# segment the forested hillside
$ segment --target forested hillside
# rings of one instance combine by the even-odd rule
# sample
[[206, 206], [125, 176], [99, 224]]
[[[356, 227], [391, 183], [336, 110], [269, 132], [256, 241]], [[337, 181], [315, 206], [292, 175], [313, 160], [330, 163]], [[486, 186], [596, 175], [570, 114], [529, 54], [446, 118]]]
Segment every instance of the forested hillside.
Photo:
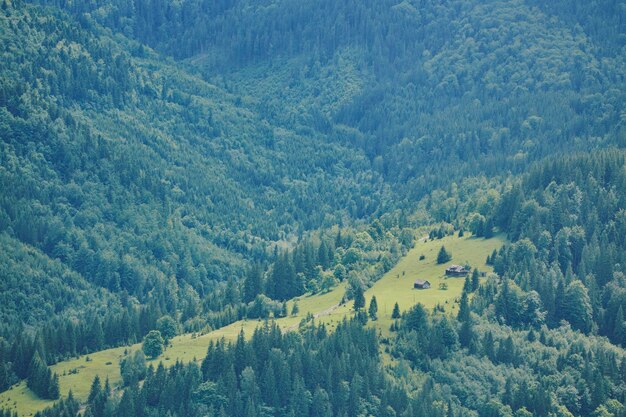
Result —
[[204, 296], [219, 281], [242, 276], [243, 259], [265, 261], [268, 242], [292, 241], [299, 231], [369, 215], [379, 210], [386, 189], [364, 155], [337, 144], [271, 126], [252, 111], [237, 104], [236, 98], [179, 69], [175, 64], [163, 64], [142, 46], [107, 36], [98, 28], [84, 28], [50, 10], [10, 7], [3, 20], [2, 99], [2, 231], [64, 263], [92, 283], [115, 292], [124, 291], [144, 302], [148, 293], [173, 300], [180, 284]]
[[[567, 149], [583, 149], [618, 140], [624, 133], [620, 117], [620, 105], [624, 100], [624, 22], [626, 12], [621, 4], [604, 0], [570, 8], [559, 3], [508, 1], [399, 2], [395, 1], [294, 1], [162, 2], [137, 2], [134, 8], [108, 1], [83, 4], [54, 2], [75, 13], [89, 12], [95, 19], [176, 58], [186, 58], [211, 79], [255, 104], [264, 117], [296, 129], [315, 129], [318, 134], [332, 132], [332, 136], [365, 150], [375, 168], [391, 182], [409, 185], [414, 197], [452, 177], [485, 172], [491, 175], [506, 169], [520, 170], [539, 157]], [[435, 167], [447, 175], [429, 176]]]
[[[23, 379], [36, 397], [57, 399], [60, 380], [45, 367], [67, 358], [141, 341], [147, 334], [160, 347], [179, 332], [208, 332], [241, 320], [282, 318], [296, 314], [286, 308], [295, 298], [346, 287], [340, 306], [357, 297], [356, 315], [331, 331], [308, 316], [300, 328], [284, 333], [268, 323], [251, 340], [213, 344], [203, 362], [150, 369], [141, 358], [125, 364], [139, 371], [123, 392], [95, 381], [84, 415], [380, 416], [625, 416], [626, 204], [626, 4], [622, 1], [432, 0], [96, 0], [87, 2], [59, 0], [1, 0], [0, 17], [0, 392]], [[466, 284], [461, 298], [430, 311], [420, 306], [401, 306], [390, 329], [380, 329], [374, 306], [368, 315], [359, 298], [420, 240], [466, 233], [477, 239], [506, 236], [509, 242], [486, 259], [496, 273]], [[77, 415], [82, 405], [70, 397], [45, 415]], [[173, 408], [171, 398], [186, 399]]]

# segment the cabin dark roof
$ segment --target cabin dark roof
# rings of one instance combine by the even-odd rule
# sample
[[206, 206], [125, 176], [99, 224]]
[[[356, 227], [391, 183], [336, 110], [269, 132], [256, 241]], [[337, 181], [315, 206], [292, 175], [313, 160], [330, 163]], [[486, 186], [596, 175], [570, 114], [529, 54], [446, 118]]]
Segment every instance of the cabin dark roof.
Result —
[[414, 288], [419, 288], [421, 289], [430, 288], [430, 284], [431, 285], [429, 281], [417, 279], [417, 280], [414, 281]]
[[452, 265], [447, 268], [446, 267], [446, 272], [453, 273], [466, 273], [470, 272], [463, 266], [457, 265]]

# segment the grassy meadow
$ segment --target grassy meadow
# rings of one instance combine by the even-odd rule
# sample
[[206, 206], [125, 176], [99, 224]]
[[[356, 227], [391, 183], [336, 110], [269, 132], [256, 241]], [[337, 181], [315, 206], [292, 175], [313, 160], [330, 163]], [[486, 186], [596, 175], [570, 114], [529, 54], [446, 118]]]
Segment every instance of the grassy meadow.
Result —
[[[454, 313], [458, 307], [456, 302], [461, 294], [464, 278], [445, 278], [444, 271], [446, 266], [452, 264], [468, 264], [482, 271], [492, 270], [485, 263], [486, 256], [504, 244], [504, 239], [501, 235], [489, 239], [475, 238], [466, 235], [462, 238], [451, 236], [432, 241], [425, 239], [418, 240], [413, 248], [398, 263], [365, 293], [367, 307], [372, 296], [376, 296], [379, 309], [377, 321], [370, 321], [369, 325], [377, 327], [383, 335], [388, 335], [394, 303], [398, 302], [400, 309], [404, 311], [416, 303], [421, 303], [431, 309], [437, 304], [442, 304], [448, 312]], [[110, 349], [83, 356], [51, 366], [52, 371], [60, 375], [61, 396], [67, 396], [70, 389], [77, 398], [83, 400], [87, 398], [92, 380], [98, 374], [103, 381], [107, 377], [113, 387], [121, 382], [119, 362], [127, 354], [141, 348], [141, 343], [130, 346]], [[221, 339], [234, 340], [242, 329], [247, 337], [261, 324], [262, 320], [244, 320], [205, 334], [186, 334], [175, 337], [165, 352], [150, 363], [157, 364], [160, 360], [166, 364], [174, 364], [177, 360], [186, 362], [202, 360], [210, 341]], [[352, 303], [339, 304], [345, 292], [345, 282], [341, 284], [328, 293], [302, 296], [288, 302], [288, 308], [290, 312], [294, 302], [298, 301], [299, 315], [277, 319], [277, 324], [285, 331], [296, 329], [301, 320], [309, 314], [313, 314], [318, 322], [324, 322], [331, 331], [341, 320], [352, 312]], [[29, 416], [51, 405], [52, 401], [38, 399], [27, 387], [23, 381], [0, 395], [0, 407], [17, 411], [20, 416]], [[451, 262], [441, 265], [436, 264], [437, 253], [442, 245], [452, 254]], [[413, 282], [417, 279], [429, 280], [432, 288], [424, 290], [413, 290]], [[445, 291], [439, 289], [439, 283], [446, 283], [448, 287]]]

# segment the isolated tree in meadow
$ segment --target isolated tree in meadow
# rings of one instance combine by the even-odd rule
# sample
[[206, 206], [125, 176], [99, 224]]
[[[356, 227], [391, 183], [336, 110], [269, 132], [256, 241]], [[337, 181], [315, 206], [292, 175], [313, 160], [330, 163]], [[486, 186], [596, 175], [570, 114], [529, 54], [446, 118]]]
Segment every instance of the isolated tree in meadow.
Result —
[[398, 303], [396, 302], [394, 305], [392, 313], [392, 319], [398, 319], [402, 316], [401, 315]]
[[447, 262], [451, 260], [452, 257], [450, 253], [445, 249], [445, 246], [442, 246], [439, 251], [437, 257], [436, 262], [437, 260], [437, 264], [442, 264]]
[[144, 339], [143, 344], [143, 350], [146, 355], [151, 358], [155, 358], [159, 356], [163, 351], [164, 341], [161, 334], [158, 330], [153, 330], [148, 333]]
[[295, 301], [291, 310], [291, 314], [292, 316], [296, 316], [299, 312], [299, 306], [297, 302], [298, 301]]
[[378, 310], [377, 301], [375, 296], [372, 296], [369, 307], [368, 312], [369, 315], [372, 320], [377, 320], [377, 314]]

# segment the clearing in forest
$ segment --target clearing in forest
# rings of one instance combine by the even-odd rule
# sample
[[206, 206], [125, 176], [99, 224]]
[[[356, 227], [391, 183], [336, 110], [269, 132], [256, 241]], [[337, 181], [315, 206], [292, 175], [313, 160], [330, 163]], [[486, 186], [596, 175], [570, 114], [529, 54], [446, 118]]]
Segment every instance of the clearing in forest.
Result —
[[[458, 307], [455, 301], [461, 294], [464, 278], [458, 277], [445, 277], [445, 268], [451, 264], [468, 265], [488, 273], [492, 269], [485, 264], [486, 257], [505, 243], [504, 236], [496, 236], [490, 239], [476, 238], [466, 235], [465, 237], [449, 236], [435, 240], [419, 239], [411, 250], [388, 272], [365, 293], [367, 310], [372, 296], [376, 295], [378, 306], [378, 321], [369, 321], [387, 336], [392, 321], [391, 316], [394, 304], [398, 303], [402, 312], [419, 302], [431, 309], [438, 304], [443, 305], [447, 312], [455, 313]], [[59, 374], [61, 395], [66, 397], [70, 389], [79, 400], [86, 400], [93, 378], [98, 374], [103, 381], [108, 377], [112, 387], [121, 384], [119, 362], [127, 354], [141, 348], [141, 343], [130, 346], [109, 349], [83, 356], [51, 366], [52, 371]], [[343, 282], [328, 293], [302, 296], [288, 302], [288, 312], [296, 299], [299, 307], [299, 315], [276, 319], [277, 324], [285, 331], [298, 329], [299, 322], [310, 313], [316, 321], [326, 323], [331, 331], [345, 317], [353, 313], [352, 302], [340, 304], [347, 284]], [[263, 322], [259, 320], [243, 320], [203, 335], [185, 334], [173, 338], [170, 346], [160, 357], [148, 362], [156, 365], [161, 361], [166, 365], [171, 365], [178, 361], [201, 361], [211, 340], [225, 339], [233, 341], [242, 329], [247, 337]], [[23, 381], [0, 395], [0, 408], [17, 411], [20, 416], [29, 416], [52, 405], [53, 401], [38, 399], [27, 387]], [[443, 244], [451, 255], [451, 260], [444, 264], [436, 264], [437, 253]], [[415, 279], [428, 280], [432, 287], [424, 290], [413, 289]], [[442, 283], [446, 284], [447, 290], [439, 289]]]

